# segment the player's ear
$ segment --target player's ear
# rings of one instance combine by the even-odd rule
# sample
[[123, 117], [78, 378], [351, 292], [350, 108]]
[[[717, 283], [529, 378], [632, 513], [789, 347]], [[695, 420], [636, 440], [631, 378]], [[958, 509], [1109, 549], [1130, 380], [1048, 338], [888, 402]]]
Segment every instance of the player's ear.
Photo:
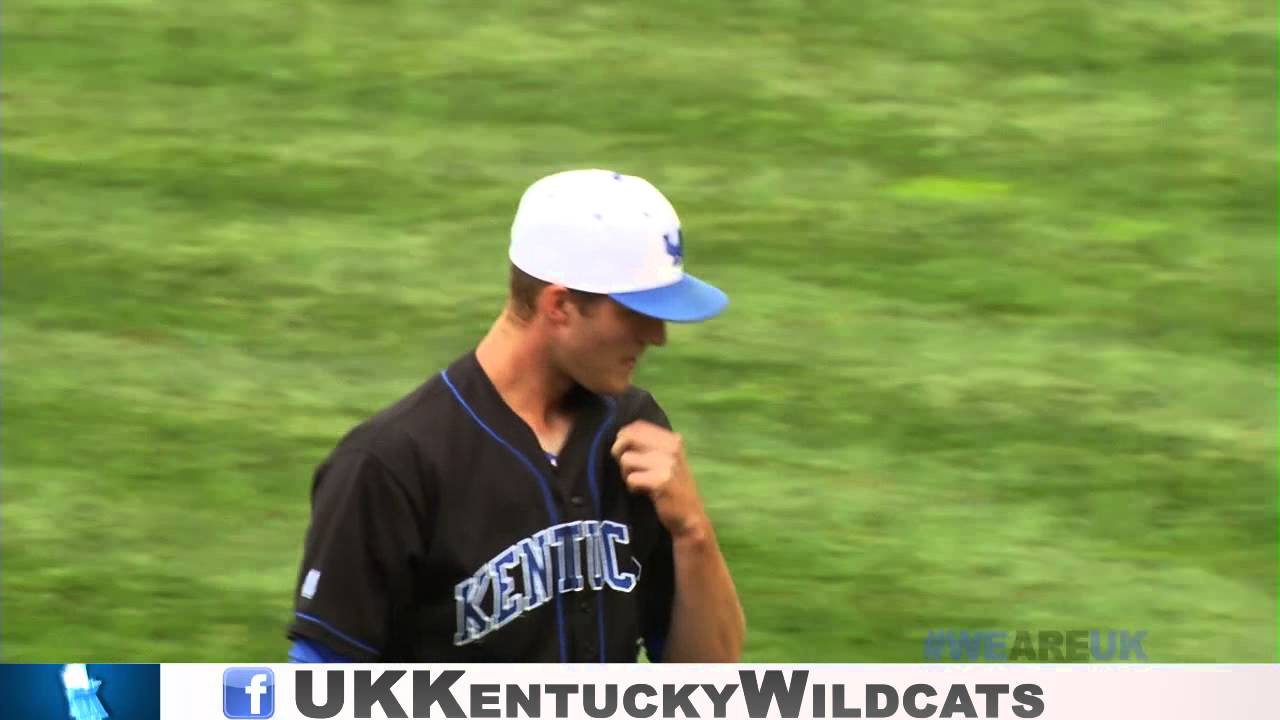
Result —
[[543, 315], [555, 325], [561, 325], [567, 323], [570, 318], [570, 307], [572, 303], [572, 296], [570, 291], [564, 286], [552, 284], [544, 287], [538, 296], [537, 302], [539, 314]]

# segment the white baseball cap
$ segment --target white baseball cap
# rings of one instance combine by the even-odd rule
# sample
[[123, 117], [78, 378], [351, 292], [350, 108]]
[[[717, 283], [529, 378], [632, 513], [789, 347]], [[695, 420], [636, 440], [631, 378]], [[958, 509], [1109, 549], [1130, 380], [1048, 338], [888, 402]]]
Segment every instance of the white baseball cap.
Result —
[[600, 169], [567, 170], [541, 178], [526, 190], [519, 204], [512, 227], [509, 258], [516, 267], [539, 280], [577, 290], [606, 295], [635, 312], [670, 322], [700, 322], [720, 314], [728, 304], [726, 293], [683, 271], [684, 248], [681, 223], [673, 206], [652, 184], [641, 178]]

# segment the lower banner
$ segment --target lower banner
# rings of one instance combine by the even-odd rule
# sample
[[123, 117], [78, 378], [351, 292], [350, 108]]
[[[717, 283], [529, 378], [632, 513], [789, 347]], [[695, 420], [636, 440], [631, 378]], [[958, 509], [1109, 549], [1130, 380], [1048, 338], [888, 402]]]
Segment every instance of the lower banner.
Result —
[[364, 718], [1042, 718], [1046, 720], [1104, 720], [1229, 718], [1233, 720], [1280, 719], [1280, 665], [776, 665], [488, 665], [484, 666], [270, 665], [256, 666], [165, 665], [162, 669], [162, 717], [177, 720], [278, 718], [282, 720]]
[[190, 664], [138, 665], [0, 665], [0, 718], [19, 720], [198, 720], [435, 718], [1036, 718], [1070, 720], [1227, 718], [1244, 720], [1280, 718], [1280, 665], [666, 665], [294, 665], [290, 664], [230, 665]]

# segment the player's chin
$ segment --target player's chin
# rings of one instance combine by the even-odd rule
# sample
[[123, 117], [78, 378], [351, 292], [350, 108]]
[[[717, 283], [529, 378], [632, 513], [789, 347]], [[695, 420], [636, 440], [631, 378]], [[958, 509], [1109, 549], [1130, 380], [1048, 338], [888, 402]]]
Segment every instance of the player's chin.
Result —
[[631, 370], [626, 370], [621, 372], [612, 374], [602, 379], [595, 390], [598, 394], [609, 395], [619, 395], [623, 393], [630, 387], [633, 374]]

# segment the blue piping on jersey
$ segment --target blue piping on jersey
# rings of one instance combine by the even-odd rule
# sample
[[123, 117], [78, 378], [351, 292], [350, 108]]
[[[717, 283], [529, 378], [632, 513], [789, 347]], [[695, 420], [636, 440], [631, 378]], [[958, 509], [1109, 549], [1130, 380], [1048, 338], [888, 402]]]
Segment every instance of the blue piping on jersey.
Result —
[[[600, 441], [613, 420], [614, 406], [612, 400], [605, 398], [609, 408], [609, 412], [593, 440], [588, 461], [588, 475], [589, 485], [597, 517], [602, 521], [604, 520], [600, 497], [595, 476], [597, 453]], [[596, 592], [600, 654], [600, 662], [605, 663], [607, 658], [606, 647], [604, 593]]]
[[591, 447], [590, 461], [588, 465], [588, 473], [589, 487], [597, 515], [603, 520], [600, 497], [595, 478], [595, 460], [600, 441], [613, 419], [614, 405], [611, 399], [605, 398], [610, 411], [594, 437]]
[[[514, 455], [537, 479], [543, 493], [544, 500], [552, 525], [559, 525], [559, 520], [548, 482], [532, 463], [521, 453], [482, 421], [461, 395], [448, 376], [447, 371], [442, 371], [441, 377], [459, 403], [477, 424], [496, 441]], [[567, 662], [567, 640], [564, 627], [563, 611], [560, 594], [552, 593], [555, 600], [557, 627], [560, 644], [560, 657], [562, 663]]]
[[378, 650], [347, 635], [320, 619], [302, 612], [296, 612], [295, 615], [300, 619], [318, 625], [334, 635], [359, 648], [376, 655], [378, 654]]
[[319, 643], [305, 638], [301, 638], [295, 641], [291, 647], [288, 656], [289, 663], [317, 664], [322, 663], [355, 663], [353, 659], [336, 653]]

